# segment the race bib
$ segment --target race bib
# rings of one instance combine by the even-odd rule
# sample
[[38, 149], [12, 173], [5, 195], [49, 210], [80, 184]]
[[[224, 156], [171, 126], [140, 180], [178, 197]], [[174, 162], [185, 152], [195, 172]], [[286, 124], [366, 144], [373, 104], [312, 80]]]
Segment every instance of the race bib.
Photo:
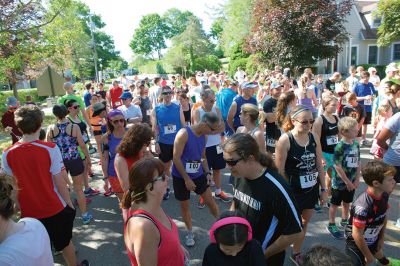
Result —
[[342, 98], [341, 103], [343, 105], [347, 105], [348, 103], [346, 99], [344, 98]]
[[223, 150], [221, 146], [219, 145], [217, 145], [216, 148], [217, 154], [219, 154], [223, 153]]
[[328, 136], [326, 137], [327, 145], [336, 145], [338, 142], [338, 136], [336, 135], [331, 135], [333, 136]]
[[347, 163], [347, 167], [350, 168], [357, 168], [359, 166], [358, 157], [347, 157], [346, 159]]
[[304, 175], [300, 176], [300, 184], [302, 189], [304, 189], [312, 187], [317, 183], [318, 172], [314, 172], [316, 173], [307, 174], [309, 175]]
[[367, 244], [371, 244], [375, 242], [376, 240], [377, 239], [382, 227], [382, 226], [383, 225], [375, 227], [367, 228], [364, 233], [364, 237], [366, 241]]
[[186, 163], [186, 173], [190, 174], [194, 174], [198, 172], [201, 166], [201, 162], [199, 161], [190, 161]]
[[87, 133], [84, 132], [82, 135], [82, 138], [84, 143], [88, 143], [89, 142], [89, 138]]
[[116, 100], [115, 105], [117, 107], [121, 105], [121, 102], [117, 101]]
[[164, 134], [171, 134], [176, 133], [176, 125], [169, 124], [171, 125], [164, 126]]
[[364, 100], [364, 105], [372, 105], [372, 99], [368, 99], [370, 100]]
[[149, 117], [151, 114], [151, 110], [149, 108], [146, 112], [146, 113]]
[[276, 141], [275, 139], [267, 138], [266, 141], [266, 145], [270, 147], [275, 147]]

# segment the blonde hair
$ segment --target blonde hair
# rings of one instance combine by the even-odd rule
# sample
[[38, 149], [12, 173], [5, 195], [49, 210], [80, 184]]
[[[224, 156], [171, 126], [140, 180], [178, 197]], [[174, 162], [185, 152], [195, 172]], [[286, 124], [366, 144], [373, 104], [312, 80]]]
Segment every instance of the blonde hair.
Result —
[[338, 127], [339, 131], [347, 131], [352, 128], [357, 128], [358, 124], [357, 120], [351, 117], [344, 117], [340, 119], [338, 123]]
[[346, 98], [347, 102], [353, 101], [358, 99], [357, 98], [357, 97], [355, 93], [348, 93], [346, 96]]
[[340, 85], [343, 89], [344, 92], [349, 92], [349, 85], [348, 81], [345, 80], [341, 82]]
[[328, 96], [322, 97], [322, 101], [321, 102], [323, 110], [325, 110], [325, 109], [332, 101], [336, 101], [336, 102], [338, 101], [337, 98], [332, 95], [330, 95]]
[[257, 106], [253, 104], [247, 103], [245, 104], [243, 104], [241, 108], [242, 113], [247, 114], [248, 114], [251, 120], [251, 122], [256, 123], [257, 119], [259, 119], [259, 124], [262, 124], [265, 120], [264, 116], [264, 112], [260, 112]]
[[0, 174], [0, 216], [7, 220], [13, 216], [15, 214], [16, 210], [16, 183], [14, 178], [2, 172]]
[[379, 115], [382, 116], [384, 116], [392, 107], [388, 104], [383, 104], [379, 106], [377, 110]]

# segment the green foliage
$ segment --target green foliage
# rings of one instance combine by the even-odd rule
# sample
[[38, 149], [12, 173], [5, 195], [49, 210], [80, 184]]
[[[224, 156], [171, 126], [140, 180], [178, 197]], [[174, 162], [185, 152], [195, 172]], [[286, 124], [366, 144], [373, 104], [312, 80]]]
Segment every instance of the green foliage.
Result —
[[[151, 60], [153, 61], [148, 61], [146, 64], [139, 67], [139, 71], [140, 73], [151, 74], [166, 74], [168, 69], [166, 66], [165, 67], [162, 60]], [[166, 67], [167, 69], [167, 70], [165, 69]]]
[[378, 4], [378, 10], [374, 15], [382, 18], [381, 23], [378, 29], [378, 46], [386, 46], [391, 44], [391, 43], [400, 39], [400, 0], [380, 0]]
[[196, 58], [194, 62], [194, 66], [193, 67], [194, 71], [202, 71], [207, 70], [211, 71], [218, 72], [221, 70], [222, 66], [222, 64], [218, 57], [214, 55], [208, 55], [208, 56]]
[[211, 26], [210, 32], [210, 36], [216, 40], [220, 40], [222, 34], [224, 29], [224, 23], [227, 23], [226, 18], [222, 17], [218, 17], [218, 18], [214, 20]]
[[[19, 89], [18, 92], [18, 99], [21, 104], [22, 104], [27, 100], [25, 100], [28, 95], [32, 97], [32, 101], [36, 103], [39, 103], [43, 101], [48, 97], [44, 96], [38, 96], [37, 90], [38, 89], [35, 88], [31, 89]], [[11, 91], [0, 91], [0, 103], [3, 103], [0, 108], [1, 112], [4, 113], [7, 109], [4, 103], [5, 103], [7, 98], [13, 96], [13, 91], [9, 90]]]
[[161, 16], [155, 13], [153, 13], [142, 17], [139, 26], [135, 31], [130, 46], [135, 54], [139, 54], [146, 55], [144, 56], [152, 57], [154, 53], [157, 53], [159, 59], [161, 59], [161, 50], [167, 47], [165, 42], [168, 32], [168, 28]]
[[188, 11], [182, 11], [176, 8], [171, 8], [166, 11], [162, 17], [163, 20], [168, 30], [166, 37], [169, 39], [180, 34], [185, 31], [185, 30], [189, 23], [191, 19], [193, 19], [200, 23], [200, 21], [192, 12]]
[[381, 65], [365, 64], [359, 64], [361, 65], [357, 65], [357, 67], [360, 66], [362, 66], [366, 72], [368, 69], [368, 68], [372, 67], [376, 68], [377, 72], [377, 74], [382, 80], [386, 75], [385, 71], [386, 69], [386, 65]]
[[240, 58], [229, 62], [229, 75], [233, 77], [236, 72], [238, 67], [240, 67], [242, 69], [246, 69], [247, 64], [249, 60], [248, 58]]

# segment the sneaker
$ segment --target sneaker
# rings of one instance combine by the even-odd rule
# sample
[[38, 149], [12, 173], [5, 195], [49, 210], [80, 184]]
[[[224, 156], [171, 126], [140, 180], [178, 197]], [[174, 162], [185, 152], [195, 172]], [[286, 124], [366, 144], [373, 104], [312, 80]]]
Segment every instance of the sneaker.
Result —
[[108, 190], [104, 192], [104, 196], [107, 197], [112, 195], [113, 193], [111, 188], [108, 189]]
[[292, 254], [290, 258], [293, 263], [298, 266], [303, 264], [303, 255], [302, 257], [301, 253], [296, 253], [298, 254]]
[[337, 228], [336, 224], [332, 224], [331, 226], [331, 224], [326, 227], [326, 228], [331, 235], [336, 239], [342, 239], [344, 237], [342, 232]]
[[95, 189], [89, 187], [89, 188], [84, 190], [85, 197], [86, 196], [94, 196], [99, 194], [100, 192], [99, 190]]
[[226, 195], [222, 190], [220, 194], [215, 194], [215, 196], [218, 200], [219, 199], [224, 202], [228, 203], [232, 201], [232, 197], [230, 197], [227, 195]]
[[195, 244], [194, 236], [192, 232], [189, 232], [186, 236], [185, 245], [188, 247], [193, 247]]
[[92, 146], [91, 146], [88, 151], [89, 151], [90, 156], [91, 155], [97, 152], [97, 149]]
[[89, 261], [87, 260], [83, 260], [83, 262], [82, 260], [80, 264], [77, 265], [80, 266], [90, 266], [91, 265]]
[[205, 208], [206, 205], [205, 205], [203, 197], [200, 196], [199, 200], [197, 204], [197, 208], [201, 209]]
[[82, 223], [85, 225], [89, 224], [93, 219], [93, 217], [88, 211], [86, 214], [82, 215]]
[[340, 223], [340, 226], [344, 228], [348, 225], [348, 219], [343, 219], [345, 220], [342, 219]]
[[323, 213], [322, 212], [321, 206], [317, 203], [318, 204], [315, 204], [314, 208], [315, 212], [319, 213]]
[[163, 200], [168, 200], [170, 196], [170, 189], [168, 186], [165, 195], [164, 193]]

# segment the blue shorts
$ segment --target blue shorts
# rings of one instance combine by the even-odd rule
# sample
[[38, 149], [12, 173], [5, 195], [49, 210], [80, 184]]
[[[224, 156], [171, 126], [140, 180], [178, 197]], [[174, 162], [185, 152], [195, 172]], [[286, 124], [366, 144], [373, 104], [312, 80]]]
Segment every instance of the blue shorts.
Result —
[[334, 154], [333, 154], [322, 152], [323, 158], [325, 159], [326, 163], [325, 167], [324, 165], [324, 170], [325, 172], [328, 171], [329, 168], [333, 168], [334, 170]]
[[206, 156], [209, 168], [215, 170], [220, 170], [225, 168], [226, 167], [226, 163], [223, 157], [222, 147], [216, 147], [220, 145], [214, 145], [216, 146], [211, 146], [206, 148]]

